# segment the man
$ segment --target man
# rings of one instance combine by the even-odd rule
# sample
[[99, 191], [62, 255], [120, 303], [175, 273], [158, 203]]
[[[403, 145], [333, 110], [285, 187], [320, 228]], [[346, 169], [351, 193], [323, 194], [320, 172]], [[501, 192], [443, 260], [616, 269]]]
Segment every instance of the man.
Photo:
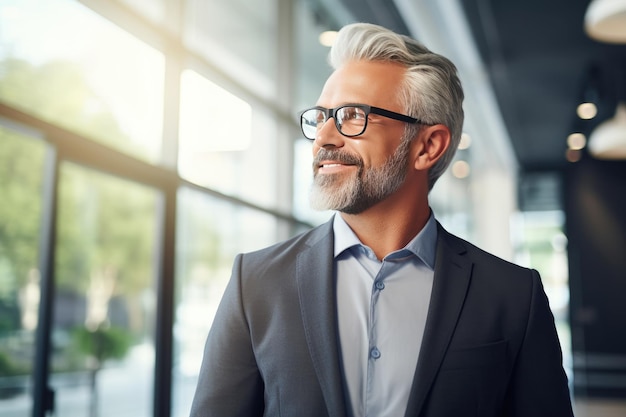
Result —
[[453, 63], [409, 39], [372, 24], [354, 24], [342, 28], [329, 56], [335, 70], [326, 83], [316, 106], [301, 113], [303, 135], [313, 141], [314, 179], [311, 196], [313, 207], [338, 211], [330, 222], [292, 239], [262, 250], [237, 256], [230, 281], [209, 334], [191, 416], [390, 416], [480, 416], [572, 416], [571, 404], [554, 323], [538, 272], [505, 262], [446, 232], [436, 221], [428, 203], [428, 192], [451, 161], [459, 141], [463, 120], [463, 92]]

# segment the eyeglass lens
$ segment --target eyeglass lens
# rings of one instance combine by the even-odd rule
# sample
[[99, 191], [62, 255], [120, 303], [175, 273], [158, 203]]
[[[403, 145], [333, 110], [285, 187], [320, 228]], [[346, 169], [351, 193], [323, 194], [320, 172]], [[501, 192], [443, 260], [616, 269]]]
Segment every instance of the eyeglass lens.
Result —
[[[335, 124], [340, 133], [346, 136], [356, 136], [362, 134], [366, 128], [367, 120], [367, 114], [365, 110], [359, 107], [351, 106], [346, 106], [335, 109], [334, 114], [329, 115], [335, 119]], [[322, 127], [327, 120], [327, 110], [313, 108], [304, 112], [301, 117], [301, 125], [303, 133], [308, 139], [315, 139], [317, 133]]]

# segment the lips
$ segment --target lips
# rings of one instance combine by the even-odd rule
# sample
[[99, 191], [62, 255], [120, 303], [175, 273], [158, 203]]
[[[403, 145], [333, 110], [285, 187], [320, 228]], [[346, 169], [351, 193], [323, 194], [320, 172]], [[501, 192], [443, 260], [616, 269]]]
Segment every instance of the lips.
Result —
[[334, 175], [354, 170], [358, 165], [353, 163], [348, 163], [345, 161], [338, 161], [334, 160], [330, 161], [322, 161], [318, 164], [314, 164], [313, 170], [316, 177], [319, 174], [330, 175]]
[[321, 168], [326, 169], [339, 168], [343, 166], [362, 166], [362, 160], [357, 156], [344, 152], [332, 150], [321, 149], [315, 156], [313, 163], [313, 167], [316, 171]]
[[337, 163], [327, 162], [323, 162], [316, 167], [319, 169], [329, 169], [342, 167], [349, 166], [354, 166], [354, 164]]

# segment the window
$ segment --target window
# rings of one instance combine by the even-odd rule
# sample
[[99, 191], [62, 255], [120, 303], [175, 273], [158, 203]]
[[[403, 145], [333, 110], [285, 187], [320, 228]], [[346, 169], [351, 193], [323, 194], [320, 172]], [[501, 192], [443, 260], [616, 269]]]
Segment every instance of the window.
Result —
[[276, 177], [278, 172], [277, 149], [279, 142], [276, 131], [276, 122], [261, 109], [255, 109], [247, 102], [192, 70], [184, 70], [181, 79], [181, 96], [179, 170], [181, 176], [197, 184], [268, 207], [276, 206]]
[[99, 416], [151, 416], [154, 367], [156, 286], [155, 256], [159, 243], [157, 228], [157, 215], [160, 203], [159, 193], [148, 187], [93, 171], [70, 163], [63, 163], [60, 176], [58, 226], [55, 269], [56, 292], [53, 324], [50, 386], [55, 390], [56, 414], [65, 416], [92, 415], [89, 410], [95, 409]]
[[0, 193], [2, 200], [0, 207], [0, 411], [0, 415], [29, 415], [32, 407], [31, 386], [32, 364], [35, 348], [35, 336], [38, 324], [38, 313], [40, 293], [40, 274], [38, 265], [44, 165], [46, 147], [44, 142], [7, 128], [0, 118]]
[[563, 212], [556, 210], [554, 211], [531, 211], [519, 212], [512, 220], [512, 228], [514, 232], [515, 256], [515, 263], [537, 269], [541, 274], [542, 282], [553, 314], [563, 353], [566, 370], [570, 371], [571, 364], [571, 337], [568, 319], [569, 305], [569, 279], [567, 247], [567, 238], [564, 233], [565, 217]]
[[270, 245], [278, 240], [279, 221], [271, 215], [225, 202], [188, 188], [182, 188], [178, 196], [177, 243], [177, 267], [174, 335], [173, 416], [179, 417], [188, 416], [202, 358], [206, 338], [222, 295], [230, 277], [233, 260], [236, 254]]
[[276, 77], [278, 58], [278, 18], [277, 0], [266, 0], [261, 3], [250, 0], [232, 0], [228, 1], [212, 0], [188, 0], [186, 4], [184, 19], [184, 42], [187, 47], [203, 56], [220, 70], [228, 74], [251, 90], [265, 96], [274, 97], [277, 81]]
[[164, 61], [163, 55], [128, 33], [76, 2], [64, 0], [51, 0], [44, 2], [33, 0], [9, 0], [0, 7], [0, 33], [2, 45], [0, 49], [0, 99], [50, 122], [55, 123], [122, 151], [151, 162], [157, 162], [160, 157], [163, 107]]

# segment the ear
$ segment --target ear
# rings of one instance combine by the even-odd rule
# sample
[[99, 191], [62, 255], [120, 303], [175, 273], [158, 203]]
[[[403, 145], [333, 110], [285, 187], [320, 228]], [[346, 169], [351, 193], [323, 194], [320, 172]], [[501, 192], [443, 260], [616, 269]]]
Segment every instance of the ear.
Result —
[[450, 145], [451, 135], [449, 128], [441, 124], [425, 126], [421, 129], [415, 142], [414, 155], [414, 167], [418, 170], [428, 170], [441, 158]]

